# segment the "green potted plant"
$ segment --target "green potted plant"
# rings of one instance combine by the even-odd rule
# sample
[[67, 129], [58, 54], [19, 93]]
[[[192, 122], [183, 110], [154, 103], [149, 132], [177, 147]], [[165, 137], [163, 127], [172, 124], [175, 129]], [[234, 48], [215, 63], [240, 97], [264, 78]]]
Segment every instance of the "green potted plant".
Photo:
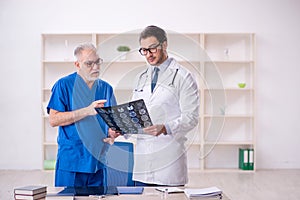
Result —
[[121, 52], [120, 60], [121, 58], [121, 60], [125, 60], [126, 58], [126, 54], [131, 50], [130, 47], [129, 47], [125, 45], [121, 45], [117, 47], [117, 51]]
[[127, 52], [131, 50], [129, 47], [124, 45], [125, 46], [120, 45], [122, 46], [118, 46], [117, 50], [120, 52]]

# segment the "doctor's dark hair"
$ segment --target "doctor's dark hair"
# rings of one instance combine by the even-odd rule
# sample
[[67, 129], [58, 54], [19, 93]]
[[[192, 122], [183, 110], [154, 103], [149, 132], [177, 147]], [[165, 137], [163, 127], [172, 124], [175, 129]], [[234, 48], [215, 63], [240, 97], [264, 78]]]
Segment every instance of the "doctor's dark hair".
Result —
[[139, 41], [140, 43], [142, 39], [145, 39], [152, 36], [156, 37], [159, 42], [162, 43], [167, 40], [166, 32], [161, 28], [153, 25], [149, 25], [151, 26], [147, 26], [140, 34]]

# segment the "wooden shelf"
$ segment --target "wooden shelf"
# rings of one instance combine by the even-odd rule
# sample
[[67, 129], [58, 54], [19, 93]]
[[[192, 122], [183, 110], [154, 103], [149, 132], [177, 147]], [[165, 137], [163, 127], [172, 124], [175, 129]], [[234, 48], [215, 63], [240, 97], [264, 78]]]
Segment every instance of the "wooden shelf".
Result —
[[[225, 173], [223, 172], [230, 173], [253, 173], [256, 171], [252, 170], [243, 170], [236, 168], [207, 168], [206, 167], [205, 172], [210, 173]], [[193, 169], [193, 171], [200, 172], [202, 171], [196, 170], [198, 169]]]
[[44, 142], [43, 145], [48, 146], [58, 146], [56, 142]]
[[211, 142], [208, 141], [204, 142], [204, 145], [252, 145], [253, 143], [253, 141], [221, 141]]
[[243, 114], [237, 115], [239, 114], [233, 114], [217, 115], [212, 115], [206, 114], [202, 117], [209, 118], [253, 118], [254, 116], [250, 114]]
[[[177, 59], [179, 63], [188, 69], [194, 76], [199, 87], [200, 98], [199, 128], [193, 133], [198, 135], [194, 143], [189, 144], [188, 155], [190, 170], [214, 172], [251, 172], [232, 167], [236, 165], [238, 147], [252, 147], [256, 153], [255, 110], [255, 33], [168, 33], [168, 39], [169, 43], [168, 48], [169, 56]], [[73, 50], [76, 45], [83, 42], [91, 42], [99, 48], [100, 55], [104, 60], [100, 77], [111, 84], [114, 88], [118, 103], [124, 103], [131, 99], [131, 93], [134, 89], [133, 80], [146, 66], [145, 58], [140, 56], [138, 52], [139, 45], [138, 40], [139, 33], [135, 32], [121, 34], [117, 33], [50, 33], [42, 34], [42, 57], [41, 61], [42, 79], [41, 89], [42, 93], [41, 105], [45, 106], [51, 95], [51, 87], [60, 77], [73, 71]], [[57, 147], [56, 142], [46, 142], [47, 135], [52, 135], [58, 130], [47, 126], [48, 118], [43, 109], [42, 121], [43, 147], [44, 156], [42, 160], [53, 159], [53, 152]], [[122, 60], [116, 49], [119, 44], [130, 46], [131, 50], [127, 55], [127, 60]], [[204, 156], [204, 150], [209, 146], [214, 146], [210, 154], [200, 159], [198, 155]], [[246, 88], [238, 88], [238, 82], [246, 82]], [[223, 138], [216, 139], [220, 134]], [[225, 160], [230, 163], [227, 167]], [[223, 148], [229, 152], [224, 153]], [[209, 141], [204, 139], [210, 137]]]

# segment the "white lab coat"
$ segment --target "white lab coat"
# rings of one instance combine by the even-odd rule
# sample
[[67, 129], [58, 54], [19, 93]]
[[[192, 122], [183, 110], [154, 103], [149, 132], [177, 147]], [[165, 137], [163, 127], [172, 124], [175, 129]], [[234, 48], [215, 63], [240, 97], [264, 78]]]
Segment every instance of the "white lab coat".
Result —
[[[166, 124], [170, 127], [171, 134], [166, 135], [162, 134], [158, 136], [151, 136], [147, 134], [138, 134], [135, 155], [133, 179], [139, 181], [152, 184], [171, 185], [183, 185], [188, 182], [187, 167], [187, 163], [185, 143], [186, 139], [185, 135], [198, 124], [199, 116], [199, 106], [200, 102], [197, 84], [191, 74], [176, 61], [171, 58], [171, 62], [165, 71], [158, 76], [158, 81], [154, 90], [151, 94], [151, 66], [140, 76], [136, 82], [136, 87], [133, 93], [133, 100], [144, 99], [146, 105], [151, 117], [153, 124]], [[174, 85], [171, 84], [177, 68], [178, 72], [174, 80]]]

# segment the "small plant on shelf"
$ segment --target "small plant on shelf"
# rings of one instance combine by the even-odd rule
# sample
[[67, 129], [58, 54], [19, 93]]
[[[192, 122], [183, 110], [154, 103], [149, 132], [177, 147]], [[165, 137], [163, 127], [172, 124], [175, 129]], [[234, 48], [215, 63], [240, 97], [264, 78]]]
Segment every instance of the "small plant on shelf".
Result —
[[130, 51], [130, 48], [127, 46], [118, 46], [117, 49], [119, 52], [126, 52]]
[[126, 55], [130, 50], [131, 49], [127, 46], [125, 45], [121, 45], [117, 47], [117, 51], [121, 52], [120, 59], [121, 60], [126, 60]]

